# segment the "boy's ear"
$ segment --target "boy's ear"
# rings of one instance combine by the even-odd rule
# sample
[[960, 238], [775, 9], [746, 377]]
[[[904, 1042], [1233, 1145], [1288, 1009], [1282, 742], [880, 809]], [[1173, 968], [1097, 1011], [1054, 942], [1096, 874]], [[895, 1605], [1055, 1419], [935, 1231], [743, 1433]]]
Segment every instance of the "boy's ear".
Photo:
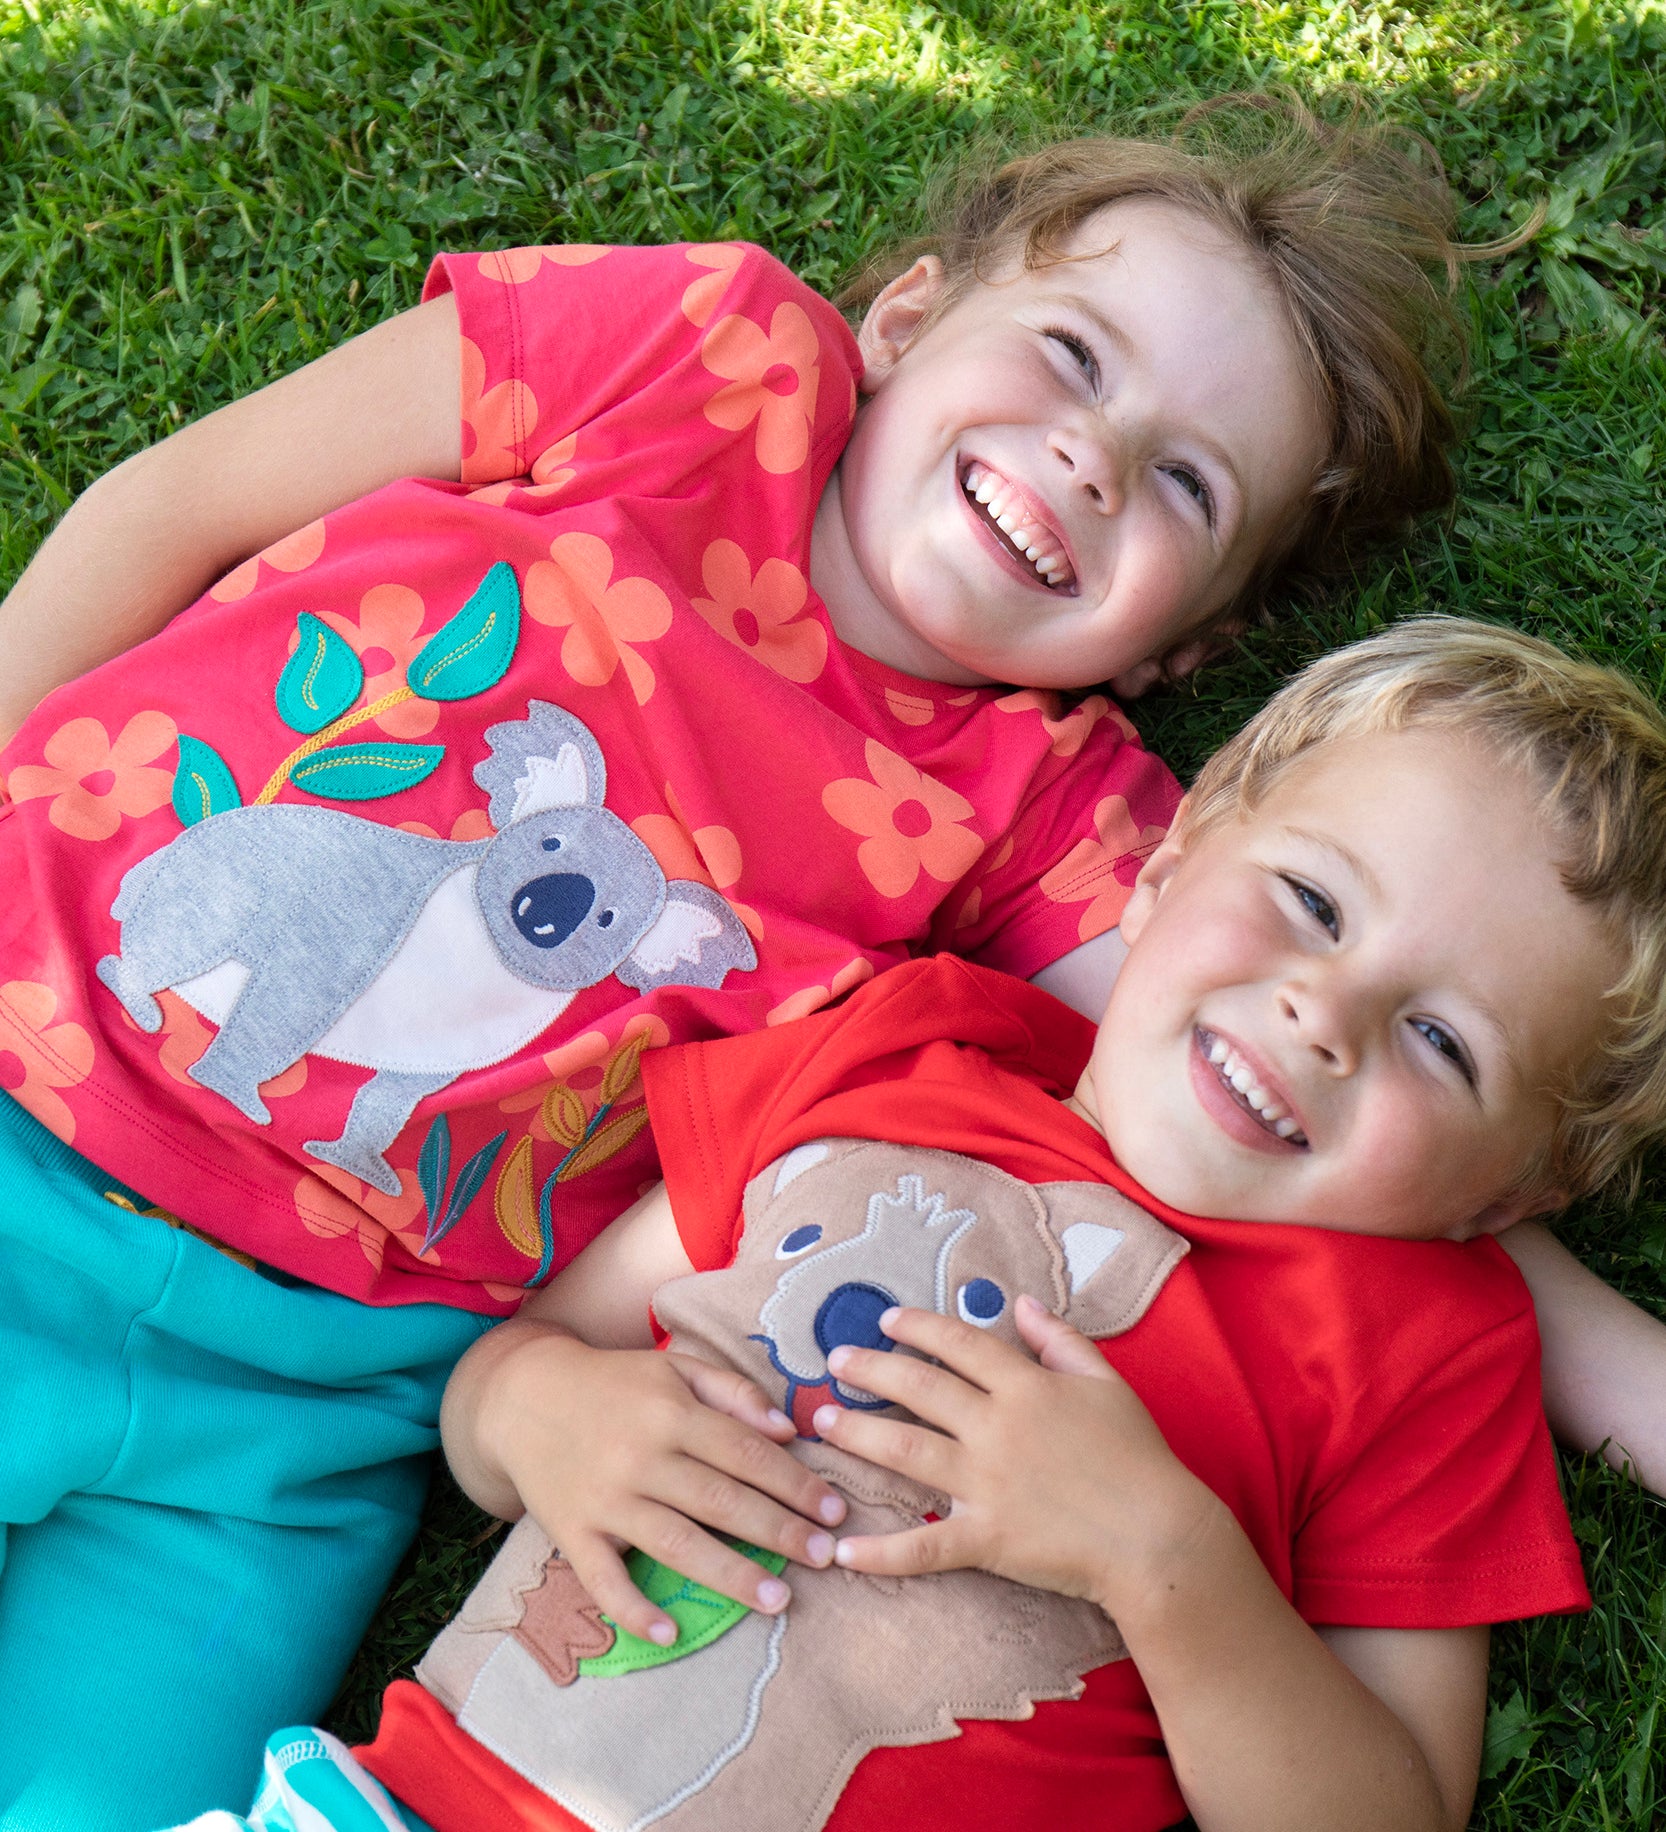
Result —
[[1167, 883], [1182, 860], [1186, 849], [1186, 812], [1189, 798], [1182, 798], [1167, 835], [1144, 863], [1120, 918], [1119, 928], [1124, 942], [1131, 947], [1155, 908]]
[[1522, 1220], [1555, 1213], [1567, 1206], [1572, 1197], [1564, 1189], [1539, 1189], [1506, 1198], [1489, 1205], [1453, 1234], [1453, 1238], [1468, 1240], [1484, 1235], [1497, 1236]]
[[884, 380], [913, 339], [940, 298], [944, 284], [943, 263], [938, 256], [929, 254], [919, 257], [910, 268], [887, 285], [869, 307], [856, 337], [864, 365], [860, 384], [861, 392], [870, 393]]

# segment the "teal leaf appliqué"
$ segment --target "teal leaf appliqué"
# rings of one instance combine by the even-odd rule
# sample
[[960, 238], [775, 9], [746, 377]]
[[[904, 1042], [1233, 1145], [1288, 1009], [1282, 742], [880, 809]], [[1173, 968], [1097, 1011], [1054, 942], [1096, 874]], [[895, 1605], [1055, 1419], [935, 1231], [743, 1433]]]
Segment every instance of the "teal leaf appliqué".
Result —
[[314, 796], [347, 801], [365, 801], [385, 798], [423, 781], [437, 766], [444, 754], [444, 745], [423, 746], [386, 742], [331, 746], [313, 753], [292, 768], [290, 781]]
[[184, 826], [189, 827], [212, 815], [242, 806], [242, 799], [231, 771], [216, 751], [203, 741], [182, 733], [178, 737], [178, 761], [171, 798], [174, 811]]
[[489, 569], [468, 601], [428, 642], [407, 667], [406, 681], [415, 694], [434, 701], [457, 701], [480, 693], [495, 685], [508, 670], [519, 641], [521, 598], [513, 567], [500, 560]]
[[346, 712], [358, 697], [365, 679], [360, 657], [340, 635], [310, 613], [301, 613], [297, 622], [298, 642], [278, 681], [275, 698], [279, 715], [291, 729], [309, 736]]

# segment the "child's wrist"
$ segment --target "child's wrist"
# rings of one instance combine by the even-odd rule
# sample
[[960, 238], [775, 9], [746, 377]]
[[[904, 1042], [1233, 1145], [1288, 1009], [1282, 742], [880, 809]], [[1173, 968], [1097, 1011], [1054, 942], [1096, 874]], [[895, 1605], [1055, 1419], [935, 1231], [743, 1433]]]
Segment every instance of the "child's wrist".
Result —
[[1096, 1575], [1088, 1594], [1113, 1618], [1131, 1647], [1165, 1622], [1176, 1607], [1187, 1608], [1215, 1576], [1224, 1535], [1237, 1533], [1236, 1523], [1223, 1502], [1176, 1460], [1174, 1469], [1148, 1498], [1137, 1534], [1121, 1538], [1118, 1548]]
[[446, 1452], [461, 1483], [483, 1507], [508, 1519], [520, 1511], [520, 1485], [516, 1477], [516, 1446], [524, 1435], [528, 1419], [547, 1409], [552, 1373], [569, 1353], [576, 1359], [595, 1352], [563, 1326], [531, 1318], [513, 1318], [496, 1328], [481, 1344], [485, 1365], [477, 1368], [461, 1417], [446, 1434]]

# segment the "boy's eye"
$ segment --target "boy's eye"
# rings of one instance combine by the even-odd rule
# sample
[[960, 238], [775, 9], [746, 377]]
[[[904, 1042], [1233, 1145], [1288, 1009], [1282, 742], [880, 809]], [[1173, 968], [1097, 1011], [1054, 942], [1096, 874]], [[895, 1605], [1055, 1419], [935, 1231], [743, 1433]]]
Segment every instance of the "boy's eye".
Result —
[[1078, 337], [1070, 331], [1060, 328], [1047, 328], [1045, 335], [1065, 349], [1090, 382], [1097, 386], [1100, 373], [1097, 360], [1089, 347]]
[[1476, 1073], [1463, 1046], [1455, 1035], [1438, 1022], [1422, 1018], [1411, 1020], [1413, 1028], [1436, 1052], [1455, 1066], [1472, 1088], [1476, 1083]]
[[1335, 939], [1340, 935], [1340, 915], [1334, 904], [1324, 893], [1301, 881], [1288, 876], [1284, 878], [1301, 909]]
[[1167, 473], [1185, 493], [1191, 497], [1203, 510], [1210, 526], [1214, 526], [1215, 516], [1214, 501], [1207, 484], [1199, 474], [1188, 466], [1177, 464], [1163, 467]]

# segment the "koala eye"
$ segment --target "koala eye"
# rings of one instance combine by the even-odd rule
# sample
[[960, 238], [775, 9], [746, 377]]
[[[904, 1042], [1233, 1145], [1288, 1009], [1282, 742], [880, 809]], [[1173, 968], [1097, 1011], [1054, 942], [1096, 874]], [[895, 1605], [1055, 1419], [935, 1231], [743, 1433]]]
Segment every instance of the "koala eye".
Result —
[[554, 852], [561, 850], [562, 840], [557, 837], [547, 839], [542, 842], [542, 849], [547, 851]]
[[597, 927], [604, 929], [609, 928], [616, 919], [616, 912], [610, 908], [601, 912], [597, 918]]
[[986, 1278], [979, 1278], [970, 1281], [958, 1291], [956, 1303], [957, 1312], [962, 1319], [980, 1328], [988, 1328], [998, 1320], [1005, 1308], [1005, 1295], [997, 1284]]
[[817, 1244], [822, 1237], [823, 1229], [819, 1224], [808, 1224], [791, 1230], [777, 1245], [775, 1257], [783, 1259], [798, 1256]]

